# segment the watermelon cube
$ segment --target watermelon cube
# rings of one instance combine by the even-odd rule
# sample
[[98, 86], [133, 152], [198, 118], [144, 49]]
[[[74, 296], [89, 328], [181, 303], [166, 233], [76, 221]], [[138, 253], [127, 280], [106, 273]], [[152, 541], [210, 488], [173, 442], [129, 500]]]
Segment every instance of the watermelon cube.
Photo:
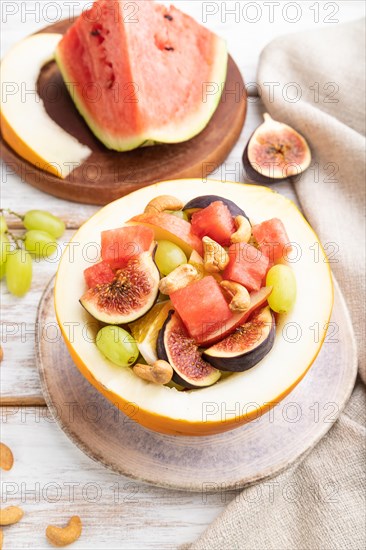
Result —
[[222, 201], [214, 201], [207, 207], [194, 213], [193, 213], [191, 221], [193, 233], [201, 238], [207, 236], [214, 240], [222, 246], [226, 246], [230, 244], [230, 237], [236, 230], [236, 229], [233, 217], [228, 208]]
[[199, 280], [169, 295], [173, 305], [183, 322], [192, 338], [198, 343], [203, 342], [209, 333], [225, 328], [225, 323], [233, 316], [231, 312], [218, 283], [211, 275]]
[[109, 283], [115, 278], [115, 274], [109, 264], [103, 261], [102, 261], [84, 270], [84, 275], [86, 283], [89, 288], [94, 288], [100, 284]]
[[113, 269], [119, 269], [126, 266], [129, 261], [143, 252], [149, 250], [154, 240], [154, 233], [152, 229], [144, 226], [127, 226], [120, 228], [111, 230], [103, 231], [101, 235], [101, 254], [103, 261], [107, 262]]
[[268, 257], [251, 245], [244, 243], [236, 243], [231, 245], [228, 252], [230, 259], [228, 266], [224, 270], [223, 275], [224, 279], [230, 280], [241, 284], [246, 287], [248, 291], [257, 291], [261, 288], [263, 279], [267, 271], [269, 263]]
[[254, 225], [252, 229], [254, 237], [258, 243], [261, 251], [269, 258], [271, 263], [276, 263], [287, 254], [291, 251], [291, 245], [286, 230], [281, 220], [277, 218], [274, 218], [257, 225]]

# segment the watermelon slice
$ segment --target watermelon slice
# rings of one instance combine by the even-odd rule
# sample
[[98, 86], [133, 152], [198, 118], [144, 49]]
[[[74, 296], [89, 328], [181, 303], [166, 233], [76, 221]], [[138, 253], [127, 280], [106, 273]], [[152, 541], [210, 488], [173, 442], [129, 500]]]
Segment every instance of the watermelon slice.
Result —
[[249, 292], [257, 291], [261, 288], [263, 279], [267, 271], [269, 263], [268, 257], [251, 245], [244, 243], [235, 243], [230, 246], [228, 251], [230, 259], [229, 263], [223, 274], [224, 279], [239, 283], [246, 287]]
[[142, 226], [128, 226], [126, 227], [103, 231], [101, 235], [101, 252], [102, 260], [108, 263], [114, 269], [119, 269], [126, 266], [129, 261], [139, 255], [143, 252], [149, 250], [154, 240], [154, 232], [150, 228]]
[[152, 1], [140, 0], [97, 0], [90, 10], [84, 12], [70, 28], [57, 47], [56, 60], [72, 97], [79, 111], [95, 135], [110, 149], [125, 151], [156, 142], [175, 143], [188, 140], [203, 130], [216, 110], [226, 76], [228, 55], [225, 41], [220, 38], [174, 7], [168, 8]]
[[114, 272], [107, 262], [103, 261], [95, 264], [84, 270], [84, 275], [86, 283], [89, 288], [95, 288], [99, 284], [104, 284], [112, 282], [115, 277], [115, 273]]
[[208, 335], [219, 330], [225, 331], [226, 322], [231, 319], [233, 315], [224, 297], [221, 289], [217, 281], [212, 276], [208, 276], [170, 294], [171, 301], [187, 329], [191, 337], [198, 343], [207, 339]]

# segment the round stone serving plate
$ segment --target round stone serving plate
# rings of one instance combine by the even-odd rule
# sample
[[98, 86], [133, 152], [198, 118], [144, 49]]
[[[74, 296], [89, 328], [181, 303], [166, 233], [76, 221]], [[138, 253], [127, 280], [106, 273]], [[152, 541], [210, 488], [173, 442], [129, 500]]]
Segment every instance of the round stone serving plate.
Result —
[[[141, 148], [123, 153], [107, 149], [91, 132], [74, 105], [55, 62], [45, 65], [40, 73], [37, 89], [48, 114], [57, 124], [92, 150], [92, 154], [65, 179], [61, 179], [34, 166], [21, 157], [0, 137], [1, 149], [1, 156], [21, 178], [42, 191], [64, 199], [89, 204], [104, 205], [131, 192], [158, 181], [174, 179], [193, 178], [205, 178], [225, 160], [239, 137], [245, 120], [247, 107], [246, 89], [240, 72], [233, 59], [229, 56], [227, 77], [221, 100], [212, 118], [204, 130], [194, 138], [185, 142], [176, 144], [165, 144]], [[64, 34], [73, 20], [64, 20], [45, 28], [41, 32]], [[58, 92], [53, 97], [46, 91], [51, 89]]]
[[[163, 435], [149, 430], [133, 421], [135, 406], [131, 403], [125, 415], [91, 386], [74, 364], [66, 348], [55, 318], [53, 298], [54, 279], [50, 281], [40, 302], [37, 319], [43, 336], [36, 341], [37, 360], [44, 396], [49, 407], [63, 431], [85, 454], [112, 470], [131, 478], [160, 486], [191, 491], [211, 491], [236, 489], [271, 476], [283, 470], [307, 453], [327, 432], [340, 414], [352, 391], [357, 373], [357, 357], [351, 322], [342, 295], [336, 282], [334, 306], [327, 336], [319, 355], [308, 373], [290, 394], [268, 413], [245, 425], [221, 434], [201, 437], [175, 436]], [[222, 402], [222, 415], [225, 416], [225, 404]]]

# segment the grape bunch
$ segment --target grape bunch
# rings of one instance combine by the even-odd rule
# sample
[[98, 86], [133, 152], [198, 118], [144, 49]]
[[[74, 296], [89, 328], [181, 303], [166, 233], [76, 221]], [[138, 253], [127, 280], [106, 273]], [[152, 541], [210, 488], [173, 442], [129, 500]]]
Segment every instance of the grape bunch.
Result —
[[[24, 295], [29, 291], [32, 281], [33, 259], [45, 258], [51, 256], [57, 249], [57, 244], [56, 240], [62, 236], [65, 230], [65, 225], [63, 221], [57, 217], [46, 211], [40, 210], [31, 210], [22, 215], [7, 209], [0, 209], [0, 280], [6, 276], [6, 282], [8, 290], [14, 295], [20, 297]], [[24, 235], [18, 236], [9, 231], [4, 212], [17, 217], [21, 220], [26, 230]]]

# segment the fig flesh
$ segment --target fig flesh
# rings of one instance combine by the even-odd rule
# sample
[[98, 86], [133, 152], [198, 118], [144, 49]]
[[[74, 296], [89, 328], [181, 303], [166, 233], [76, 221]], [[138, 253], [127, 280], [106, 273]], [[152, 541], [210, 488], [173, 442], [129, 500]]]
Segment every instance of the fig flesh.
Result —
[[241, 325], [229, 336], [207, 350], [203, 354], [203, 358], [210, 362], [215, 367], [225, 371], [236, 372], [241, 372], [251, 368], [261, 361], [264, 357], [273, 347], [275, 335], [275, 323], [274, 316], [268, 306], [257, 311], [246, 323]]
[[231, 214], [234, 218], [240, 215], [245, 217], [249, 220], [249, 219], [245, 213], [237, 204], [230, 200], [220, 196], [212, 195], [205, 195], [194, 198], [185, 205], [183, 210], [189, 215], [193, 214], [197, 210], [206, 208], [213, 202], [220, 201], [224, 203], [228, 208]]
[[250, 293], [251, 302], [249, 307], [245, 312], [239, 311], [233, 314], [231, 318], [222, 326], [217, 330], [209, 334], [204, 341], [200, 341], [200, 345], [204, 347], [210, 346], [222, 340], [234, 332], [237, 327], [244, 324], [254, 311], [266, 303], [268, 298], [272, 291], [272, 287], [263, 287], [258, 291]]
[[153, 253], [147, 250], [135, 258], [130, 260], [125, 268], [117, 271], [115, 279], [111, 283], [100, 284], [93, 288], [90, 288], [80, 299], [81, 305], [96, 319], [107, 324], [117, 325], [129, 323], [141, 317], [151, 309], [158, 297], [160, 276], [159, 271], [153, 259]]
[[264, 122], [255, 131], [250, 138], [243, 155], [243, 163], [247, 176], [255, 182], [268, 184], [283, 180], [300, 174], [309, 167], [311, 160], [311, 153], [308, 145], [304, 138], [296, 131], [286, 124], [273, 120], [268, 113], [264, 113]]
[[197, 345], [194, 340], [190, 337], [181, 320], [176, 312], [170, 311], [168, 317], [159, 333], [157, 345], [158, 358], [167, 361], [172, 367], [174, 371], [172, 380], [179, 385], [189, 389], [200, 388], [210, 386], [219, 380], [221, 373], [202, 358]]

